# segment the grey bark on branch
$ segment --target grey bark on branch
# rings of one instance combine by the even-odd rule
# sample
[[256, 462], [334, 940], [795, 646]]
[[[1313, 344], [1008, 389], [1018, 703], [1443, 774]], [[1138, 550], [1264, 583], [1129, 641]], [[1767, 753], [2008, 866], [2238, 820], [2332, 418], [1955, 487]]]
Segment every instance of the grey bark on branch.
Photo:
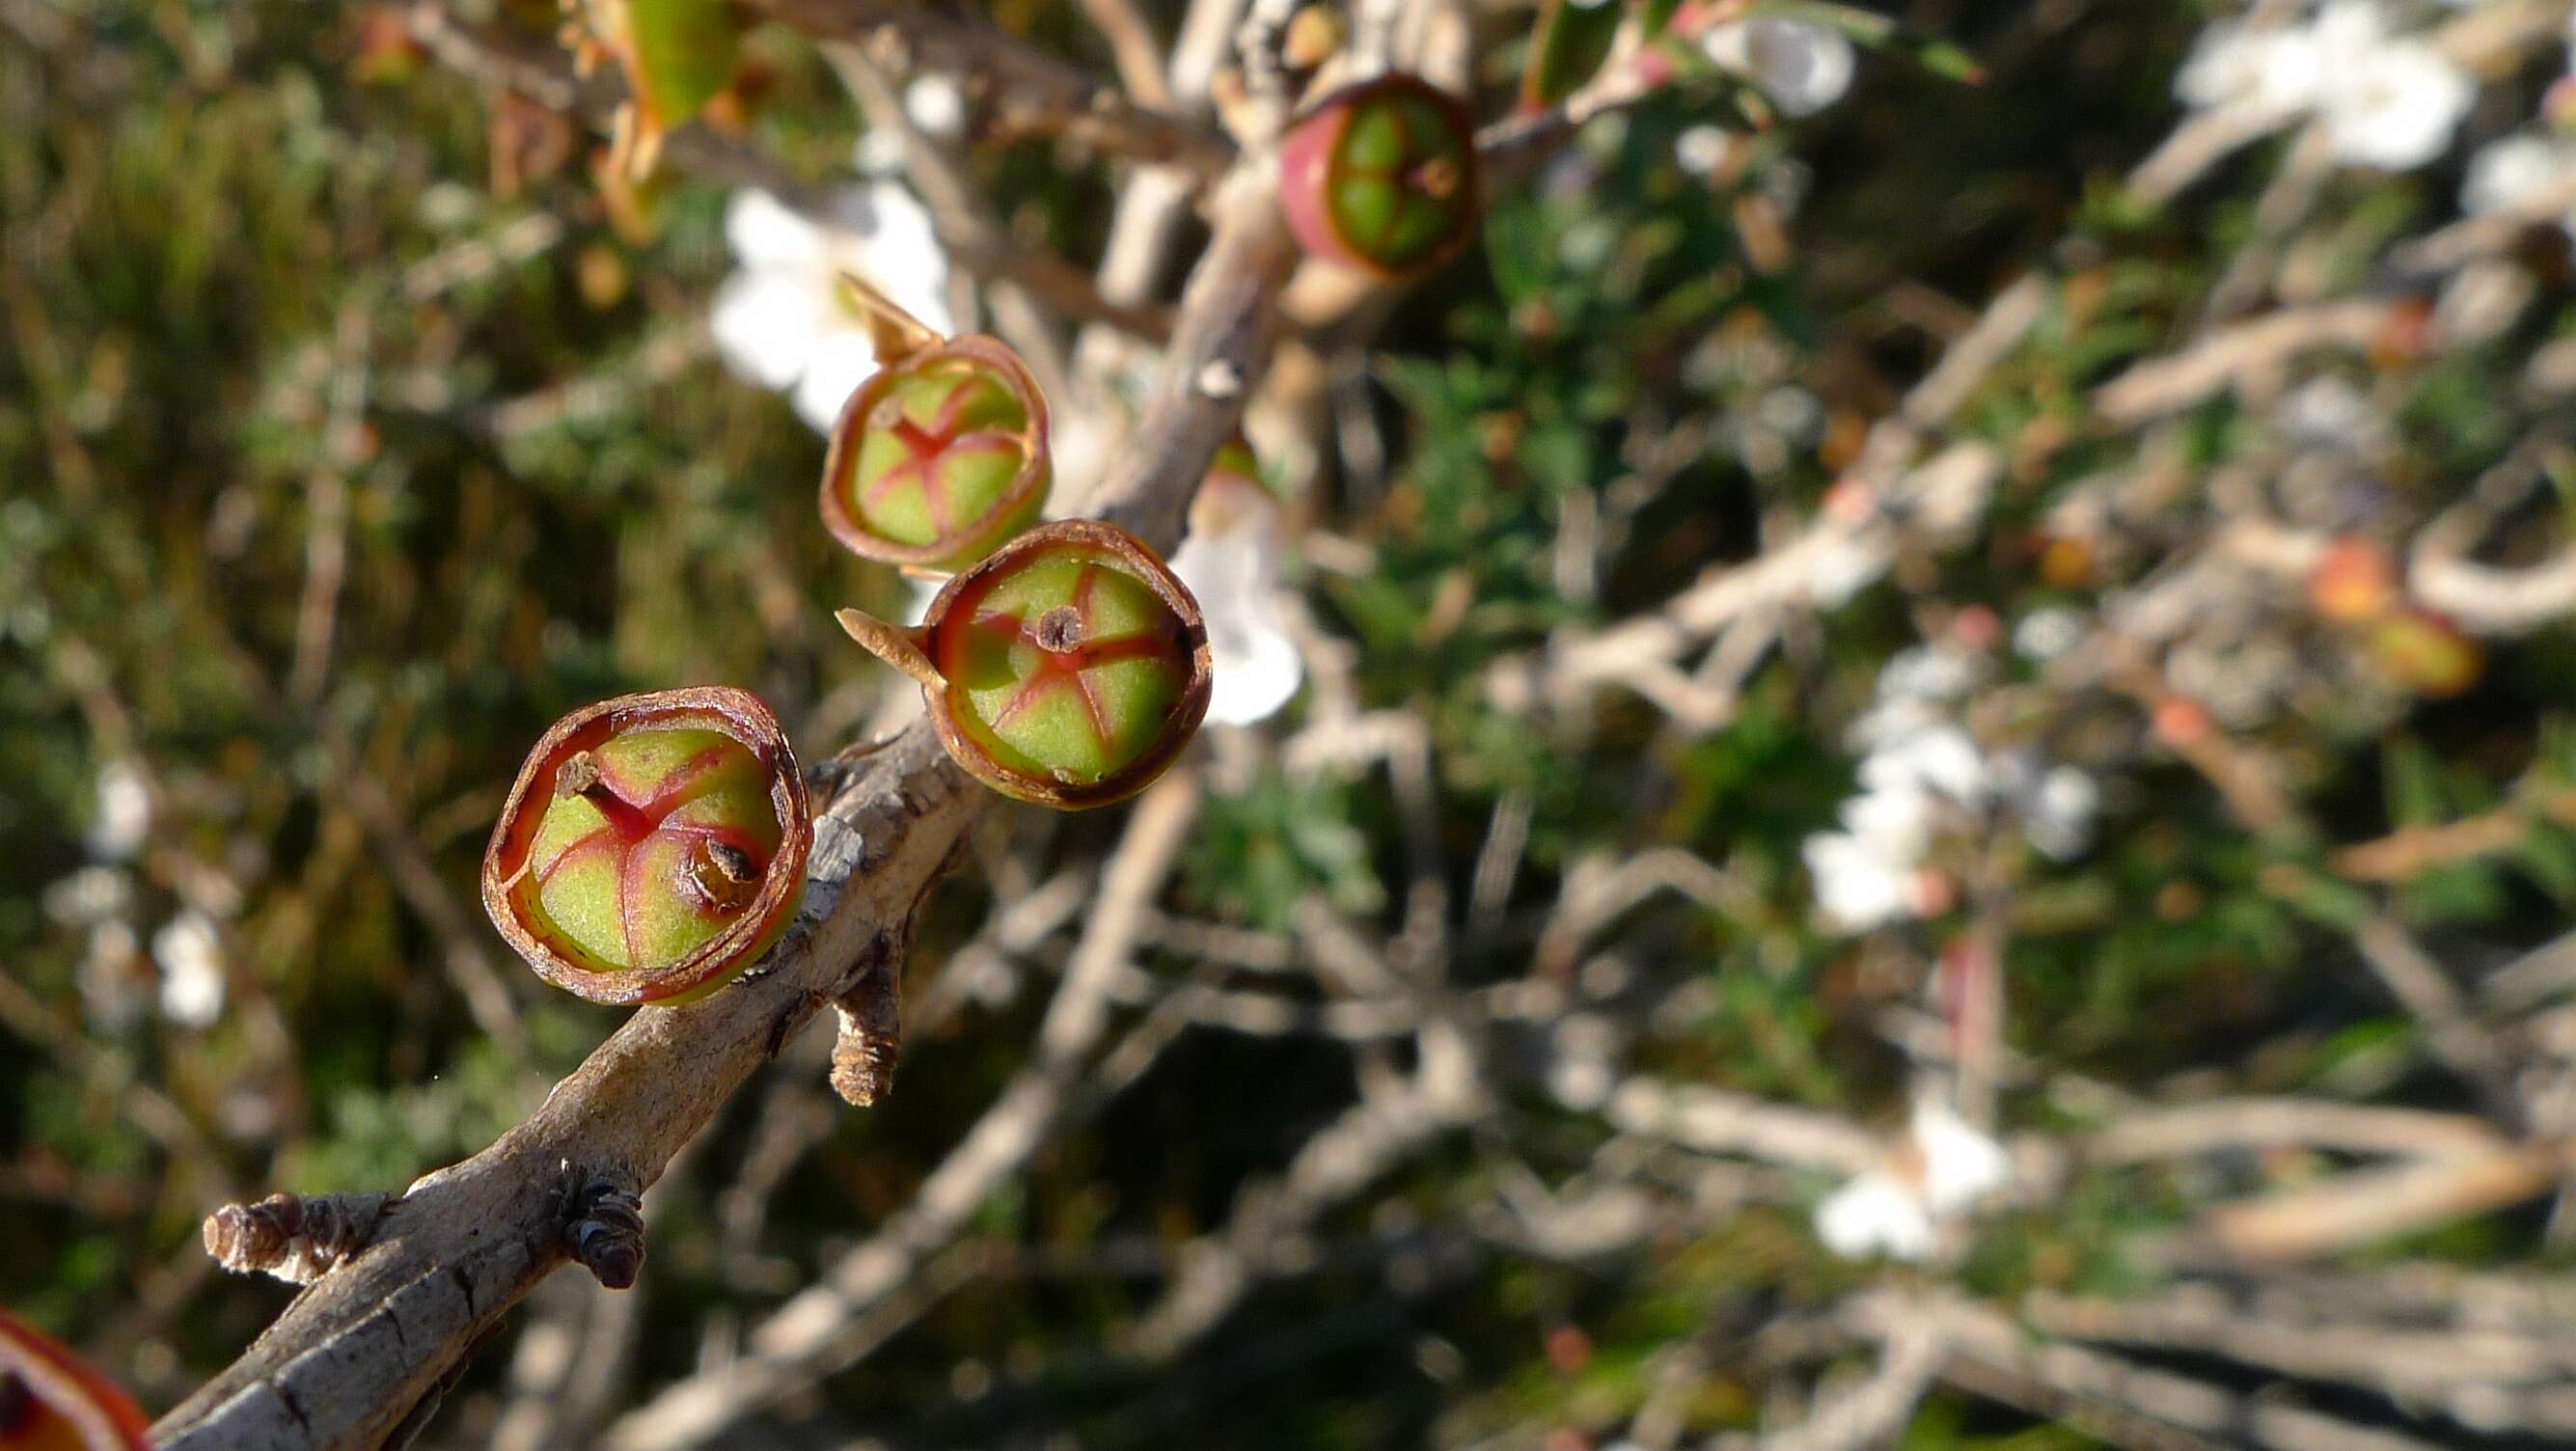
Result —
[[[640, 1194], [739, 1088], [827, 1005], [853, 992], [871, 973], [900, 971], [918, 908], [955, 859], [959, 842], [990, 797], [950, 762], [924, 723], [857, 760], [848, 783], [819, 814], [806, 901], [789, 933], [748, 975], [697, 1005], [639, 1010], [553, 1091], [533, 1115], [474, 1157], [423, 1177], [385, 1207], [365, 1244], [307, 1288], [238, 1360], [155, 1425], [152, 1444], [167, 1451], [352, 1451], [380, 1444], [448, 1383], [464, 1359], [532, 1287], [572, 1256], [572, 1232], [585, 1211], [567, 1185], [606, 1181]], [[1119, 522], [1162, 551], [1175, 546], [1191, 492], [1232, 430], [1268, 356], [1276, 295], [1296, 260], [1264, 164], [1248, 163], [1227, 177], [1213, 198], [1211, 241], [1187, 283], [1164, 375], [1127, 450], [1107, 471], [1086, 512]]]

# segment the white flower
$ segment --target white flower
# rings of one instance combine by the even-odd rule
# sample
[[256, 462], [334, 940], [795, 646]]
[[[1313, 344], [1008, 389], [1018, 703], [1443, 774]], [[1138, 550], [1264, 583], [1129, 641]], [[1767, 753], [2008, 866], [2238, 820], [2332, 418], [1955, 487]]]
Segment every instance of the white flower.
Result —
[[2236, 21], [2224, 21], [2205, 28], [2175, 80], [2177, 98], [2198, 108], [2246, 107], [2265, 113], [2288, 114], [2312, 105], [2318, 93], [2320, 51], [2316, 37], [2302, 28], [2286, 27], [2258, 30]]
[[2472, 157], [2462, 193], [2463, 209], [2476, 214], [2489, 214], [2513, 208], [2559, 175], [2567, 163], [2559, 146], [2549, 138], [2523, 131], [2497, 140], [2482, 148]]
[[2017, 624], [2013, 636], [2014, 650], [2034, 661], [2044, 662], [2061, 656], [2082, 642], [2085, 630], [2083, 616], [2074, 609], [2063, 606], [2045, 606], [2034, 610]]
[[2470, 80], [2428, 45], [2400, 41], [2370, 53], [2333, 83], [2320, 110], [2337, 154], [2348, 162], [2388, 170], [2409, 170], [2435, 160], [2447, 150], [2454, 130], [2474, 99], [2475, 89]]
[[2100, 801], [2100, 789], [2091, 776], [2075, 768], [2061, 765], [2046, 771], [2024, 805], [2025, 834], [2036, 849], [2053, 860], [2067, 861], [2083, 854], [2091, 846], [2094, 820]]
[[225, 994], [223, 960], [213, 921], [193, 908], [183, 910], [154, 934], [151, 952], [162, 973], [158, 1004], [164, 1017], [181, 1026], [201, 1029], [211, 1024], [221, 1012]]
[[2175, 80], [2177, 96], [2197, 108], [2236, 108], [2281, 120], [2311, 109], [2319, 116], [2338, 157], [2350, 164], [2397, 170], [2413, 169], [2441, 156], [2476, 93], [2471, 80], [2422, 39], [2389, 36], [2384, 12], [2374, 0], [2334, 0], [2309, 24], [2256, 31], [2234, 21], [2209, 26]]
[[966, 116], [965, 98], [955, 79], [945, 74], [925, 73], [914, 79], [904, 91], [903, 102], [906, 118], [924, 134], [945, 139], [963, 134]]
[[919, 626], [926, 620], [929, 608], [948, 579], [946, 575], [916, 575], [907, 578], [907, 594], [901, 622], [908, 626]]
[[1845, 831], [1885, 859], [1910, 866], [1919, 861], [1929, 845], [1934, 804], [1927, 794], [1908, 785], [1893, 789], [1868, 790], [1847, 800], [1838, 812]]
[[1814, 1218], [1817, 1234], [1826, 1247], [1841, 1258], [1857, 1260], [1879, 1255], [1914, 1263], [1930, 1258], [1935, 1242], [1935, 1224], [1920, 1196], [1888, 1170], [1869, 1170], [1853, 1177], [1818, 1206]]
[[2004, 1186], [2009, 1177], [2009, 1156], [2000, 1143], [1966, 1123], [1948, 1104], [1927, 1095], [1916, 1099], [1911, 1126], [1912, 1146], [1921, 1158], [1920, 1193], [1934, 1217], [1945, 1217], [1968, 1209], [1988, 1193]]
[[92, 855], [105, 860], [131, 859], [144, 845], [150, 823], [151, 803], [148, 786], [140, 770], [127, 760], [111, 761], [100, 768], [95, 783], [95, 810], [85, 843]]
[[2370, 400], [2349, 381], [2327, 374], [2301, 385], [2281, 401], [2274, 418], [2283, 440], [2301, 449], [2344, 452], [2368, 452], [2375, 446], [2382, 424]]
[[1860, 764], [1859, 777], [1864, 786], [1874, 791], [1924, 790], [1939, 793], [1967, 807], [1982, 805], [1989, 791], [1989, 773], [1985, 758], [1965, 731], [1954, 725], [1942, 724], [1917, 730], [1876, 749]]
[[1192, 504], [1189, 535], [1168, 562], [1200, 605], [1209, 641], [1214, 672], [1208, 722], [1247, 726], [1272, 716], [1296, 694], [1303, 681], [1303, 662], [1287, 626], [1279, 579], [1283, 524], [1280, 503], [1258, 482], [1223, 470], [1209, 474]]
[[[2523, 132], [2499, 139], [2479, 151], [2471, 161], [2461, 200], [2464, 210], [2482, 215], [2518, 210], [2539, 193], [2576, 171], [2576, 149], [2556, 138]], [[2576, 208], [2562, 214], [2558, 224], [2562, 229], [2576, 234]]]
[[1725, 129], [1710, 124], [1701, 124], [1685, 128], [1676, 139], [1674, 149], [1676, 161], [1686, 170], [1699, 174], [1713, 174], [1725, 165], [1735, 146], [1735, 138]]
[[1924, 644], [1900, 650], [1883, 665], [1875, 685], [1879, 700], [1950, 700], [1964, 695], [1975, 683], [1975, 661], [1968, 652], [1946, 645]]
[[845, 399], [878, 367], [875, 348], [865, 321], [845, 297], [838, 281], [843, 272], [857, 273], [929, 327], [945, 334], [954, 326], [945, 298], [948, 265], [925, 207], [898, 181], [873, 180], [833, 193], [821, 216], [808, 216], [756, 187], [736, 192], [728, 206], [725, 231], [740, 268], [716, 292], [709, 324], [719, 351], [734, 372], [767, 388], [791, 392], [798, 414], [817, 430], [829, 432]]
[[1802, 854], [1810, 874], [1819, 911], [1829, 925], [1843, 931], [1860, 932], [1913, 914], [1915, 899], [1916, 863], [1885, 851], [1881, 844], [1849, 832], [1810, 834], [1802, 844]]
[[1961, 1214], [2009, 1180], [2009, 1156], [1997, 1141], [1967, 1124], [1947, 1104], [1926, 1095], [1917, 1099], [1906, 1139], [1884, 1164], [1858, 1173], [1818, 1205], [1814, 1219], [1818, 1236], [1829, 1249], [1846, 1259], [1876, 1256], [1918, 1262], [1929, 1258], [1935, 1246], [1938, 1222]]
[[1753, 80], [1788, 117], [1807, 116], [1832, 104], [1847, 92], [1853, 76], [1856, 58], [1850, 40], [1838, 31], [1808, 22], [1774, 17], [1758, 17], [1711, 27], [1702, 42], [1707, 53], [1717, 64]]

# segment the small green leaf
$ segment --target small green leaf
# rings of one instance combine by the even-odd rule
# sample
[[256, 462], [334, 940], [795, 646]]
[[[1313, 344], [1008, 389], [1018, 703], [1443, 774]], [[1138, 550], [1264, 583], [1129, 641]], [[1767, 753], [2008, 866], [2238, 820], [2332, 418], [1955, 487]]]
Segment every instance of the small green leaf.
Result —
[[741, 33], [729, 0], [627, 0], [630, 78], [642, 106], [654, 122], [665, 128], [683, 125], [732, 82]]
[[1538, 110], [1561, 101], [1597, 73], [1608, 58], [1624, 13], [1612, 0], [1548, 0], [1533, 41], [1532, 59], [1523, 79], [1522, 100], [1523, 109]]

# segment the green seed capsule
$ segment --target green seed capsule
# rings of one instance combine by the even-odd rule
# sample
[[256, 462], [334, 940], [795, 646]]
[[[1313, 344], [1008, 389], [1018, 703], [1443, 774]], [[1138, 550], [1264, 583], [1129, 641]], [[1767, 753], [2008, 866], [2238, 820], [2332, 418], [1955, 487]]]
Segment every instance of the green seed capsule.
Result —
[[713, 990], [763, 953], [790, 921], [801, 894], [813, 827], [800, 771], [774, 717], [756, 697], [727, 687], [708, 687], [625, 697], [577, 711], [546, 733], [514, 785], [486, 856], [481, 883], [486, 909], [511, 945], [547, 980], [594, 1001], [621, 1004], [682, 1002]]
[[1311, 108], [1282, 139], [1279, 195], [1292, 230], [1306, 250], [1375, 276], [1417, 276], [1457, 252], [1473, 233], [1479, 215], [1478, 162], [1472, 120], [1452, 96], [1410, 75], [1392, 73], [1342, 89]]
[[1069, 810], [1106, 804], [1140, 792], [1176, 758], [1205, 716], [1212, 666], [1197, 603], [1157, 556], [1127, 531], [1099, 521], [1065, 521], [1033, 528], [943, 587], [922, 627], [906, 632], [851, 610], [839, 617], [855, 639], [923, 684], [933, 723], [960, 766], [1006, 796]]
[[833, 432], [820, 491], [820, 512], [829, 531], [855, 554], [914, 570], [954, 570], [972, 564], [1037, 519], [1052, 482], [1044, 397], [1013, 348], [981, 335], [945, 339], [858, 277], [843, 276], [845, 295], [868, 321], [882, 367], [846, 401]]

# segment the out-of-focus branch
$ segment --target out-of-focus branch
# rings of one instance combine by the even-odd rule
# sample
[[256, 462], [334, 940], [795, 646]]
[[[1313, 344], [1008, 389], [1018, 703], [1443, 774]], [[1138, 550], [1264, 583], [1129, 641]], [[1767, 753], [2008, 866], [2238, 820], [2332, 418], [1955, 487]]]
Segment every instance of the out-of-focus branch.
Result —
[[618, 1451], [676, 1451], [716, 1441], [741, 1420], [844, 1363], [853, 1349], [852, 1330], [908, 1284], [925, 1260], [949, 1244], [999, 1184], [1023, 1168], [1084, 1094], [1081, 1079], [1109, 1022], [1110, 989], [1133, 948], [1145, 906], [1168, 873], [1196, 816], [1197, 788], [1188, 775], [1175, 773], [1142, 797], [1106, 872], [1101, 893], [1040, 1029], [1035, 1060], [1019, 1072], [902, 1210], [751, 1331], [746, 1355], [714, 1371], [670, 1385], [610, 1426], [601, 1440]]
[[856, 42], [867, 47], [880, 64], [900, 74], [923, 68], [960, 74], [972, 96], [990, 106], [988, 133], [994, 140], [1023, 136], [1054, 136], [1135, 160], [1179, 166], [1205, 177], [1216, 177], [1235, 159], [1235, 146], [1217, 129], [1149, 108], [1116, 86], [963, 12], [925, 6], [832, 0], [753, 0], [755, 7], [815, 39]]
[[[549, 42], [459, 20], [442, 0], [417, 0], [410, 13], [412, 34], [449, 68], [528, 98], [549, 109], [577, 116], [598, 133], [607, 135], [625, 95], [616, 77], [607, 70], [586, 79], [575, 75], [569, 54]], [[976, 276], [1018, 285], [1066, 317], [1103, 324], [1158, 342], [1169, 333], [1170, 310], [1148, 302], [1114, 302], [1104, 298], [1081, 270], [1054, 254], [1018, 245], [998, 226], [974, 224], [972, 216], [953, 205], [938, 209], [940, 241], [956, 264]], [[663, 142], [662, 154], [668, 167], [732, 185], [759, 187], [794, 205], [811, 203], [815, 189], [759, 149], [699, 125], [673, 131]], [[445, 286], [446, 276], [425, 274], [414, 282], [414, 291]]]

